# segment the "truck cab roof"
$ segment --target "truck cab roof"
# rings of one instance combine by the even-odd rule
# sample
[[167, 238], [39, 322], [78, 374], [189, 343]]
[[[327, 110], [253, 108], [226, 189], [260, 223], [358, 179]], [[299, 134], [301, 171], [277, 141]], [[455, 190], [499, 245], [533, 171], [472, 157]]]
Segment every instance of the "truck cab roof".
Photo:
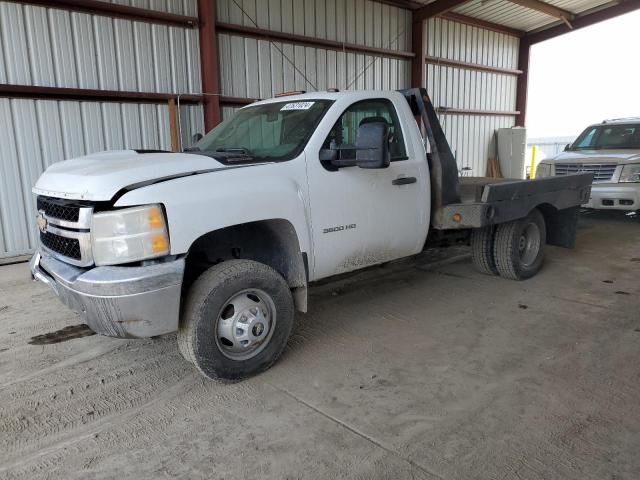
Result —
[[336, 101], [346, 99], [353, 101], [364, 100], [374, 98], [390, 98], [388, 99], [403, 97], [400, 92], [393, 90], [359, 90], [357, 91], [324, 91], [300, 93], [294, 93], [290, 95], [283, 94], [253, 103], [246, 106], [251, 106], [259, 104], [263, 104], [281, 102], [296, 102], [318, 100], [329, 100]]

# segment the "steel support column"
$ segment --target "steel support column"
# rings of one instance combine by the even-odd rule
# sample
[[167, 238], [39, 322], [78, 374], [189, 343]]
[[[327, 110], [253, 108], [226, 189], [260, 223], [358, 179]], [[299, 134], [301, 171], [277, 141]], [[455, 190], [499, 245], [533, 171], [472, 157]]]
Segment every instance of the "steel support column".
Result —
[[216, 31], [216, 4], [215, 0], [198, 0], [198, 12], [200, 27], [199, 32], [202, 82], [202, 90], [205, 95], [203, 104], [205, 131], [207, 132], [221, 122], [221, 112], [219, 96], [220, 92], [218, 43]]
[[423, 87], [425, 83], [425, 79], [424, 75], [425, 71], [425, 60], [426, 54], [424, 38], [424, 34], [425, 20], [420, 20], [412, 22], [412, 51], [415, 55], [412, 60], [411, 73], [411, 84], [412, 88], [419, 88]]
[[530, 52], [531, 44], [527, 38], [523, 36], [520, 41], [518, 56], [518, 70], [522, 71], [522, 74], [518, 76], [517, 80], [516, 101], [516, 106], [515, 110], [519, 112], [516, 118], [516, 126], [525, 127], [527, 101], [528, 79], [530, 56]]

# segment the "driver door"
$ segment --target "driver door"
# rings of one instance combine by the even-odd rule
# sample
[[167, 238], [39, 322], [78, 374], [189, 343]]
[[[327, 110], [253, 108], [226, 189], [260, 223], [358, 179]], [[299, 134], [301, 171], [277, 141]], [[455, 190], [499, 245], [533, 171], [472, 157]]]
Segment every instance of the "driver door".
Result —
[[[328, 148], [332, 144], [349, 148], [355, 145], [359, 124], [369, 121], [385, 121], [389, 124], [391, 161], [389, 168], [375, 169], [363, 169], [356, 166], [337, 168], [326, 162], [320, 162], [319, 153], [308, 159], [309, 177], [309, 191], [312, 220], [312, 231], [314, 250], [314, 267], [312, 279], [317, 279], [354, 270], [414, 254], [422, 249], [428, 227], [428, 187], [419, 183], [427, 177], [424, 159], [415, 154], [404, 141], [407, 137], [392, 101], [384, 98], [356, 102], [345, 109], [325, 140], [322, 148]], [[355, 158], [355, 150], [343, 150], [341, 159]]]

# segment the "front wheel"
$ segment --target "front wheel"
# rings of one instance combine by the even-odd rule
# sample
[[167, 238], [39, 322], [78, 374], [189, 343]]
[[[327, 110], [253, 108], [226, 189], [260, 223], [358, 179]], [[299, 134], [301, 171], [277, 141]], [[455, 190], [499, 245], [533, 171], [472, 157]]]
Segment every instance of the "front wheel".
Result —
[[534, 209], [528, 216], [522, 219], [498, 225], [495, 235], [494, 246], [494, 253], [495, 265], [500, 276], [516, 280], [523, 280], [533, 276], [541, 269], [544, 259], [544, 248], [546, 241], [546, 226], [544, 218], [539, 210]]
[[261, 372], [269, 368], [277, 359], [285, 347], [293, 326], [294, 310], [292, 296], [286, 281], [272, 267], [250, 260], [231, 260], [214, 266], [203, 273], [195, 282], [188, 293], [178, 332], [178, 344], [183, 357], [194, 364], [202, 374], [213, 379], [238, 380]]

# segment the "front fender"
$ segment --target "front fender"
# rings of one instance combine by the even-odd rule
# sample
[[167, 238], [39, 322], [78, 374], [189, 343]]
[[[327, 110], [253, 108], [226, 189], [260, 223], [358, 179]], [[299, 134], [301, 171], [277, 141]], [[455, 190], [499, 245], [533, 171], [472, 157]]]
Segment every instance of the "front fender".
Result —
[[303, 157], [288, 162], [253, 166], [194, 175], [157, 183], [128, 192], [116, 202], [115, 207], [130, 206], [155, 203], [162, 203], [166, 208], [172, 255], [185, 254], [195, 240], [207, 233], [230, 226], [263, 220], [280, 219], [290, 221], [296, 232], [302, 252], [311, 252], [309, 210], [304, 163]]

